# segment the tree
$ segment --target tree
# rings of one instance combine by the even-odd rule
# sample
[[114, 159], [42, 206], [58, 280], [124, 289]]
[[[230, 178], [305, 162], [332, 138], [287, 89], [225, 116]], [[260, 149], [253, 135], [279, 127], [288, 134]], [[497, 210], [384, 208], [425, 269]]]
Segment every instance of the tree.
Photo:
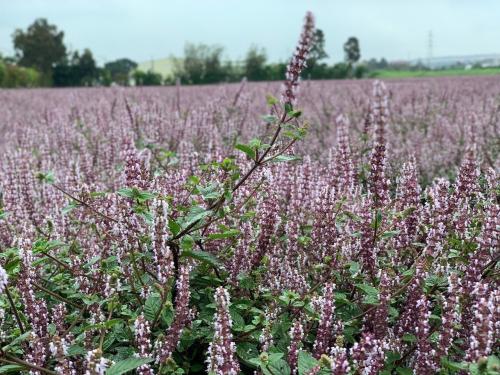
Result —
[[10, 88], [21, 87], [37, 87], [40, 83], [40, 74], [36, 69], [30, 68], [20, 67], [12, 64], [6, 63], [0, 60], [0, 87], [6, 87]]
[[260, 49], [253, 45], [249, 50], [246, 56], [244, 63], [244, 74], [248, 80], [253, 81], [257, 81], [266, 80], [267, 76], [266, 63], [267, 57], [264, 49]]
[[53, 82], [54, 86], [66, 87], [69, 86], [92, 86], [97, 80], [99, 76], [99, 69], [97, 68], [95, 60], [92, 53], [89, 49], [85, 49], [82, 55], [75, 51], [70, 60], [66, 59], [61, 63], [55, 66], [53, 72]]
[[222, 81], [226, 79], [227, 75], [221, 60], [223, 51], [223, 48], [219, 46], [210, 46], [202, 44], [197, 45], [191, 44], [186, 44], [184, 52], [184, 58], [182, 63], [177, 67], [176, 76], [180, 78], [187, 83], [197, 84], [206, 83], [213, 83]]
[[222, 60], [222, 54], [225, 48], [218, 46], [213, 46], [206, 49], [205, 62], [205, 70], [204, 83], [214, 83], [223, 81], [226, 77], [225, 71], [223, 67]]
[[346, 43], [344, 44], [345, 60], [347, 62], [351, 65], [357, 62], [360, 58], [361, 57], [359, 43], [358, 39], [355, 37], [349, 37]]
[[137, 86], [158, 86], [162, 84], [162, 78], [161, 74], [157, 73], [155, 73], [152, 71], [144, 72], [139, 70], [135, 70], [133, 74], [134, 79], [136, 87]]
[[330, 68], [328, 74], [328, 78], [339, 79], [344, 79], [348, 77], [350, 73], [350, 64], [344, 63], [337, 63]]
[[119, 84], [124, 86], [128, 86], [130, 73], [137, 67], [137, 63], [127, 58], [122, 58], [111, 62], [106, 63], [104, 66], [105, 70], [109, 71], [111, 81]]
[[303, 76], [309, 78], [321, 79], [322, 78], [327, 78], [326, 73], [328, 69], [326, 63], [320, 63], [320, 61], [328, 57], [328, 55], [325, 50], [325, 39], [323, 31], [321, 29], [317, 29], [313, 34], [313, 38], [311, 50], [307, 61], [307, 65], [303, 72]]
[[319, 61], [324, 59], [328, 57], [328, 55], [325, 50], [325, 39], [323, 31], [321, 29], [317, 29], [314, 33], [313, 37], [313, 41], [309, 56], [307, 63], [309, 67], [313, 68]]
[[94, 84], [98, 77], [98, 69], [94, 58], [92, 53], [89, 49], [85, 49], [82, 55], [78, 59], [75, 65], [77, 71], [77, 75], [79, 79], [81, 85], [90, 86]]
[[36, 20], [30, 25], [26, 31], [18, 29], [13, 33], [13, 42], [19, 65], [38, 69], [46, 78], [49, 81], [51, 77], [53, 68], [57, 63], [61, 63], [66, 58], [66, 48], [63, 42], [64, 32], [58, 30], [56, 26], [49, 24], [47, 20], [42, 18]]

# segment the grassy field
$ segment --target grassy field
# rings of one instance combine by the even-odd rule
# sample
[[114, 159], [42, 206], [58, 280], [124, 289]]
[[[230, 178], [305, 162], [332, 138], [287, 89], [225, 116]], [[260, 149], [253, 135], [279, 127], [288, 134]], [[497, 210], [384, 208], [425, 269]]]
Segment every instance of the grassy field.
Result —
[[374, 72], [374, 77], [381, 78], [401, 78], [424, 77], [458, 76], [468, 76], [491, 75], [500, 75], [500, 68], [476, 68], [472, 69], [451, 69], [443, 70], [421, 71], [407, 71], [381, 70]]

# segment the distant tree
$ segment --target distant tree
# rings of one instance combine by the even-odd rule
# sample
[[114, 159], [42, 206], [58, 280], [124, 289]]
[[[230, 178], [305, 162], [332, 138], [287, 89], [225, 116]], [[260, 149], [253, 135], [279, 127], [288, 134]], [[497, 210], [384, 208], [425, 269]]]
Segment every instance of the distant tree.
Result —
[[26, 31], [18, 29], [13, 33], [13, 42], [19, 65], [38, 69], [50, 81], [53, 67], [58, 63], [60, 63], [66, 58], [66, 48], [63, 42], [64, 32], [58, 30], [56, 26], [49, 24], [46, 19], [41, 18], [36, 20], [30, 25]]
[[158, 86], [162, 84], [163, 80], [161, 74], [152, 72], [153, 71], [144, 72], [139, 70], [135, 70], [133, 74], [134, 81], [136, 86]]
[[237, 82], [241, 81], [242, 77], [244, 76], [243, 69], [241, 65], [228, 60], [224, 62], [222, 68], [225, 83], [226, 82]]
[[306, 78], [318, 79], [327, 78], [327, 73], [328, 67], [326, 63], [321, 63], [321, 61], [328, 57], [328, 55], [325, 50], [325, 39], [323, 31], [321, 29], [317, 29], [313, 36], [313, 41], [310, 53], [307, 62], [306, 67], [303, 71], [302, 76]]
[[121, 58], [105, 64], [104, 67], [105, 70], [109, 71], [111, 81], [119, 84], [125, 86], [129, 85], [129, 77], [131, 72], [137, 67], [137, 63], [127, 58]]
[[271, 81], [282, 80], [282, 77], [284, 77], [286, 73], [287, 65], [289, 64], [285, 63], [272, 63], [274, 64], [270, 64], [266, 65], [266, 69], [267, 73], [266, 74], [267, 80]]
[[344, 48], [345, 56], [345, 61], [351, 65], [357, 62], [360, 58], [361, 57], [359, 43], [358, 39], [355, 37], [349, 37], [343, 47]]
[[89, 86], [94, 85], [98, 77], [98, 70], [97, 65], [92, 53], [89, 49], [85, 49], [82, 55], [78, 56], [77, 60], [73, 62], [80, 85]]
[[253, 81], [260, 81], [268, 79], [266, 67], [266, 63], [267, 57], [264, 49], [260, 49], [256, 46], [252, 46], [247, 53], [244, 63], [244, 74], [248, 80]]
[[89, 49], [85, 49], [81, 56], [76, 50], [73, 54], [70, 59], [66, 59], [61, 63], [56, 65], [53, 70], [53, 82], [54, 86], [62, 87], [77, 86], [91, 86], [95, 84], [99, 77], [99, 71], [92, 53]]
[[204, 58], [205, 62], [205, 74], [204, 79], [202, 83], [214, 83], [224, 81], [226, 78], [226, 73], [223, 67], [222, 60], [223, 47], [218, 46], [209, 47], [206, 51], [206, 54]]
[[72, 65], [67, 61], [58, 64], [54, 67], [53, 71], [52, 84], [57, 87], [65, 87], [78, 86], [77, 77], [76, 79], [75, 71]]
[[194, 84], [209, 83], [224, 81], [227, 77], [222, 60], [223, 47], [217, 46], [210, 46], [202, 44], [197, 45], [191, 44], [186, 44], [184, 51], [184, 58], [181, 64], [178, 64], [175, 75], [185, 82]]
[[307, 64], [312, 70], [316, 64], [320, 61], [329, 57], [325, 50], [325, 39], [323, 31], [320, 29], [316, 29], [313, 36], [313, 41], [309, 56]]
[[0, 87], [16, 88], [17, 87], [35, 87], [40, 85], [40, 73], [36, 70], [32, 68], [28, 68], [22, 67], [8, 63], [6, 63], [0, 60]]
[[363, 64], [358, 64], [354, 69], [353, 76], [354, 74], [354, 77], [359, 79], [364, 77], [367, 73], [368, 72], [368, 68]]
[[202, 50], [206, 49], [206, 46], [197, 46], [193, 44], [187, 44], [184, 49], [184, 59], [182, 63], [182, 68], [181, 77], [183, 81], [190, 83], [200, 83], [203, 81], [205, 73], [204, 59]]
[[349, 77], [351, 69], [350, 64], [344, 63], [337, 63], [330, 68], [328, 74], [328, 78], [339, 79], [344, 79]]
[[6, 69], [7, 69], [6, 65], [0, 57], [0, 87], [3, 87], [4, 83], [4, 80], [6, 76]]
[[366, 61], [366, 65], [370, 70], [374, 70], [378, 69], [378, 63], [376, 59], [374, 58], [369, 59], [371, 60]]
[[365, 63], [367, 69], [371, 71], [376, 70], [383, 69], [387, 69], [388, 65], [388, 63], [386, 59], [385, 58], [381, 58], [378, 62], [376, 58], [372, 58], [366, 62]]

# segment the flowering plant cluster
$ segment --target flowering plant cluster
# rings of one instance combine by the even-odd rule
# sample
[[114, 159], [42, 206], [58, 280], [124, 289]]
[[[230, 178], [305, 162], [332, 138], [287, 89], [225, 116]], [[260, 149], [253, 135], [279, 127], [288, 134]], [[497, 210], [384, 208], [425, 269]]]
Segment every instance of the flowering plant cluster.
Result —
[[[303, 374], [495, 374], [499, 372], [500, 304], [498, 273], [500, 220], [498, 154], [493, 141], [500, 122], [497, 87], [481, 79], [444, 80], [439, 88], [431, 83], [370, 83], [300, 82], [314, 33], [314, 17], [307, 13], [298, 46], [289, 65], [280, 98], [268, 94], [265, 108], [253, 97], [277, 88], [260, 84], [198, 88], [127, 89], [1, 92], [0, 232], [0, 373], [61, 374]], [[252, 113], [267, 113], [258, 119]]]

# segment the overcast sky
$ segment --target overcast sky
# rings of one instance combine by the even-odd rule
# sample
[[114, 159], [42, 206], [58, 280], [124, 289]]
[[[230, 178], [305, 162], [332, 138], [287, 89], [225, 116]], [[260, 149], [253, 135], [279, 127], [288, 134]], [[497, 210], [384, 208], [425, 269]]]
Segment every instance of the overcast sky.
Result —
[[429, 30], [433, 35], [433, 56], [440, 56], [500, 53], [500, 0], [268, 0], [0, 0], [0, 52], [5, 55], [13, 54], [11, 34], [17, 28], [25, 28], [38, 17], [45, 17], [65, 32], [65, 42], [71, 50], [90, 48], [100, 63], [123, 57], [128, 57], [139, 62], [175, 55], [181, 56], [186, 42], [224, 45], [226, 58], [241, 59], [252, 44], [265, 47], [270, 61], [286, 60], [292, 52], [299, 33], [305, 10], [311, 10], [315, 14], [317, 26], [325, 32], [327, 51], [333, 61], [343, 59], [342, 45], [349, 36], [357, 36], [360, 41], [362, 59], [385, 57], [390, 60], [421, 58], [428, 55]]

